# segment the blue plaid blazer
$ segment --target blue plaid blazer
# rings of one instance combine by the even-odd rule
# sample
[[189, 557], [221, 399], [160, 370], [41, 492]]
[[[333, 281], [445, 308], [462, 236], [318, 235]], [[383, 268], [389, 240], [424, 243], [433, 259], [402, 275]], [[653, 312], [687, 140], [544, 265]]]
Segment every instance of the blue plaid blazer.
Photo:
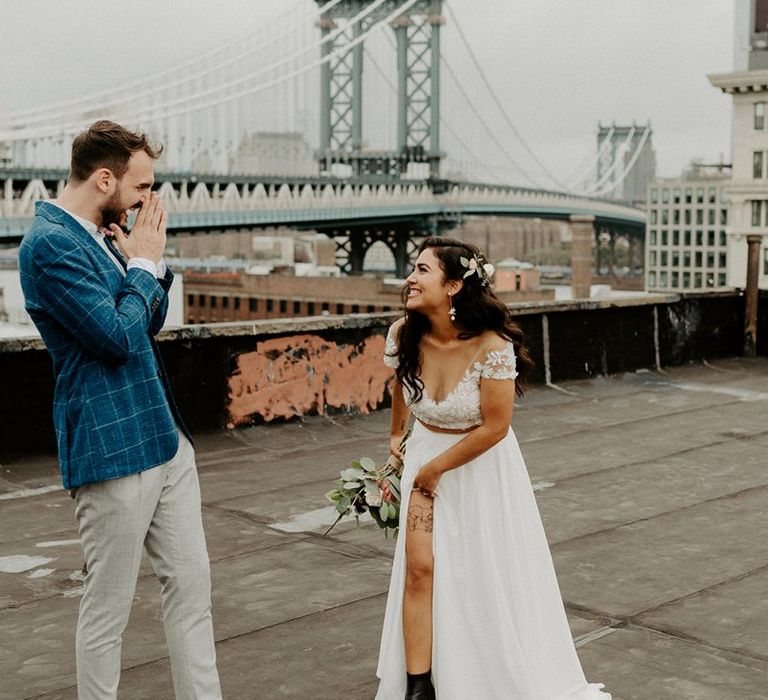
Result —
[[131, 268], [124, 277], [107, 254], [78, 222], [54, 204], [38, 201], [34, 223], [22, 241], [19, 253], [19, 267], [26, 308], [52, 356], [55, 379], [53, 414], [63, 484], [66, 489], [136, 473], [169, 461], [178, 449], [177, 425], [186, 432], [175, 404], [154, 336], [164, 323], [173, 276], [170, 269], [160, 281], [143, 269]]

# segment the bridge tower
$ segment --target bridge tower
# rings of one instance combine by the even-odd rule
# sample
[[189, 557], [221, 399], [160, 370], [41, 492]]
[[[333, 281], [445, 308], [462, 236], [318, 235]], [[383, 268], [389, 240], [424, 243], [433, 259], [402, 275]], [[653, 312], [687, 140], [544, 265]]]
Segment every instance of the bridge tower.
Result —
[[[430, 176], [438, 177], [441, 156], [440, 145], [440, 28], [444, 21], [441, 13], [443, 0], [419, 0], [392, 23], [396, 41], [398, 80], [398, 113], [397, 150], [392, 152], [365, 152], [363, 148], [363, 41], [346, 52], [333, 55], [330, 60], [322, 65], [321, 75], [320, 144], [318, 156], [321, 172], [329, 171], [333, 163], [350, 164], [354, 175], [380, 175], [399, 177], [407, 172], [409, 163], [428, 163]], [[327, 56], [361, 35], [374, 24], [404, 4], [406, 0], [387, 0], [362, 20], [352, 21], [374, 0], [344, 0], [322, 15], [318, 23], [324, 39], [332, 32], [339, 32], [322, 46], [323, 56]], [[326, 0], [315, 0], [321, 6]]]

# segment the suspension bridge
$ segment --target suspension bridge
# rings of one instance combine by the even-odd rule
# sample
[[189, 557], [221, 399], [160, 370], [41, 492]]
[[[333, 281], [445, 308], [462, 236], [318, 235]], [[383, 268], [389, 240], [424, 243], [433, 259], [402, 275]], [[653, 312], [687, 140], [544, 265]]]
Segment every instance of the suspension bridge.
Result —
[[[143, 80], [42, 106], [13, 110], [0, 117], [0, 241], [17, 242], [30, 224], [35, 200], [55, 197], [64, 184], [72, 137], [96, 119], [107, 118], [143, 130], [166, 146], [157, 173], [158, 186], [169, 213], [170, 233], [247, 229], [279, 225], [313, 229], [329, 234], [337, 241], [339, 263], [345, 272], [359, 273], [367, 248], [380, 240], [392, 250], [399, 273], [404, 271], [421, 237], [450, 230], [464, 216], [483, 215], [593, 220], [593, 236], [625, 237], [636, 243], [644, 237], [645, 214], [626, 199], [626, 188], [649, 157], [651, 126], [600, 127], [597, 146], [571, 174], [551, 171], [525, 141], [463, 31], [451, 2], [444, 0], [295, 0], [270, 24]], [[259, 154], [263, 166], [253, 165], [253, 143], [260, 135], [273, 137]], [[263, 172], [266, 160], [284, 172]], [[450, 94], [451, 109], [441, 109]], [[272, 147], [272, 160], [263, 156]]]

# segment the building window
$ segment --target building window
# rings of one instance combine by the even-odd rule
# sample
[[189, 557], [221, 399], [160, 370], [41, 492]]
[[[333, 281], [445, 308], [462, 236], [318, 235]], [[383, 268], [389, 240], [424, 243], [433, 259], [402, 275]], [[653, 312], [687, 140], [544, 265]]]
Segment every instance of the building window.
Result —
[[249, 310], [250, 312], [254, 312], [258, 311], [258, 299], [254, 298], [249, 298]]
[[724, 269], [726, 266], [727, 261], [726, 254], [725, 252], [720, 252], [718, 256], [718, 265], [720, 269]]
[[686, 246], [690, 246], [691, 244], [691, 231], [689, 230], [685, 230], [684, 233], [684, 245]]
[[724, 273], [719, 273], [718, 276], [718, 286], [722, 287], [727, 285], [726, 284], [726, 274]]
[[753, 178], [758, 179], [763, 178], [764, 164], [764, 156], [763, 151], [753, 151]]
[[683, 252], [683, 266], [689, 268], [691, 265], [691, 252], [687, 250]]
[[720, 246], [726, 246], [726, 232], [722, 230], [719, 233], [719, 242]]
[[703, 254], [700, 250], [695, 253], [695, 266], [700, 268], [702, 266], [703, 258]]
[[701, 288], [702, 286], [702, 273], [697, 271], [694, 275], [694, 284], [695, 288]]
[[716, 213], [714, 209], [710, 209], [708, 212], [708, 224], [713, 226], [716, 222], [715, 215], [716, 217]]
[[707, 235], [707, 242], [708, 246], [713, 247], [714, 247], [715, 243], [715, 231], [713, 230], [708, 230]]
[[675, 204], [679, 204], [681, 200], [681, 193], [680, 189], [675, 188], [673, 194], [673, 201]]
[[686, 188], [685, 191], [685, 203], [689, 204], [692, 203], [692, 189], [690, 188]]
[[669, 214], [668, 210], [662, 210], [662, 225], [668, 225], [669, 223]]
[[351, 308], [351, 313], [359, 313], [359, 305], [357, 304], [353, 304]]
[[663, 204], [668, 204], [669, 202], [669, 192], [668, 188], [664, 188], [663, 190], [662, 188], [662, 198], [661, 200]]
[[287, 300], [283, 299], [279, 300], [279, 312], [284, 315], [287, 311]]
[[695, 242], [696, 246], [702, 246], [703, 244], [703, 231], [701, 230], [697, 230], [695, 236], [696, 234]]
[[339, 315], [343, 315], [344, 313], [344, 304], [340, 303], [336, 303], [336, 314]]
[[758, 200], [751, 200], [751, 224], [753, 227], [757, 227], [761, 225], [762, 215], [762, 201]]
[[656, 245], [657, 243], [657, 234], [656, 230], [651, 230], [650, 233], [650, 245]]
[[671, 284], [673, 288], [677, 288], [679, 285], [679, 274], [676, 270], [671, 273]]
[[194, 295], [192, 294], [188, 294], [187, 297], [187, 305], [190, 306], [190, 307], [194, 305]]
[[672, 251], [671, 256], [671, 266], [674, 267], [679, 267], [680, 260], [678, 251]]
[[684, 221], [685, 225], [689, 225], [692, 223], [691, 220], [691, 210], [687, 209], [684, 213]]
[[235, 297], [234, 300], [234, 306], [235, 310], [240, 310], [241, 306], [241, 298], [239, 297]]
[[697, 208], [696, 213], [696, 225], [703, 225], [703, 210]]
[[656, 272], [654, 271], [650, 271], [649, 274], [649, 286], [651, 287], [655, 287], [656, 285]]
[[668, 252], [666, 251], [661, 251], [660, 258], [660, 262], [661, 266], [666, 267], [668, 264]]
[[756, 102], [754, 106], [754, 130], [761, 130], [765, 128], [765, 102]]
[[665, 246], [668, 245], [668, 231], [664, 230], [661, 233], [661, 245]]
[[366, 313], [373, 313], [375, 309], [376, 308], [372, 305], [367, 305], [366, 309]]
[[272, 312], [274, 309], [274, 300], [272, 299], [267, 299], [267, 312]]
[[654, 266], [657, 264], [657, 253], [655, 250], [651, 250], [649, 254], [649, 265]]
[[696, 199], [697, 203], [699, 204], [703, 204], [704, 200], [704, 188], [697, 188]]
[[658, 219], [657, 218], [657, 210], [653, 209], [655, 210], [651, 210], [650, 215], [650, 223], [652, 224], [656, 224]]
[[673, 213], [673, 222], [676, 226], [680, 224], [680, 211], [678, 210], [674, 210]]
[[293, 314], [295, 315], [299, 315], [301, 310], [301, 303], [298, 301], [294, 301], [293, 304]]
[[668, 275], [666, 271], [661, 271], [659, 275], [659, 285], [662, 287], [667, 287], [668, 285]]
[[683, 285], [681, 285], [685, 288], [690, 288], [691, 276], [689, 272], [684, 272], [682, 276]]
[[712, 270], [715, 266], [715, 256], [714, 252], [708, 252], [707, 255], [707, 268]]
[[716, 201], [716, 189], [711, 187], [708, 191], [708, 200], [710, 204], [714, 204]]
[[204, 307], [206, 302], [206, 296], [202, 294], [198, 295], [198, 303], [199, 307]]
[[210, 308], [212, 308], [213, 309], [217, 307], [217, 299], [215, 296], [211, 296], [210, 299]]
[[330, 306], [328, 302], [323, 302], [321, 305], [321, 313], [324, 312], [329, 312]]
[[313, 302], [308, 302], [307, 305], [307, 315], [312, 316], [316, 315], [315, 314], [315, 303]]
[[676, 246], [679, 245], [680, 241], [680, 234], [679, 230], [673, 230], [672, 235], [672, 245]]
[[727, 225], [728, 219], [727, 210], [723, 208], [720, 212], [720, 224], [723, 225]]
[[658, 190], [654, 189], [650, 189], [650, 202], [654, 204], [658, 202]]
[[226, 296], [222, 298], [222, 308], [224, 309], [228, 309], [229, 305], [229, 297], [226, 297]]

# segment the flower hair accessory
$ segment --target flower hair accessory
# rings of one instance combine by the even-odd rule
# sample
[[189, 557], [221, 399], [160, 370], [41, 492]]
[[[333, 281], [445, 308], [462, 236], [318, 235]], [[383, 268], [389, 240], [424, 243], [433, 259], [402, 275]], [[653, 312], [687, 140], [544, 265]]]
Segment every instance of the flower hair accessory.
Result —
[[461, 257], [460, 260], [462, 266], [467, 269], [463, 276], [464, 279], [474, 274], [478, 276], [484, 286], [490, 285], [490, 279], [493, 275], [495, 271], [495, 267], [491, 264], [482, 262], [482, 258], [476, 254], [471, 258]]

